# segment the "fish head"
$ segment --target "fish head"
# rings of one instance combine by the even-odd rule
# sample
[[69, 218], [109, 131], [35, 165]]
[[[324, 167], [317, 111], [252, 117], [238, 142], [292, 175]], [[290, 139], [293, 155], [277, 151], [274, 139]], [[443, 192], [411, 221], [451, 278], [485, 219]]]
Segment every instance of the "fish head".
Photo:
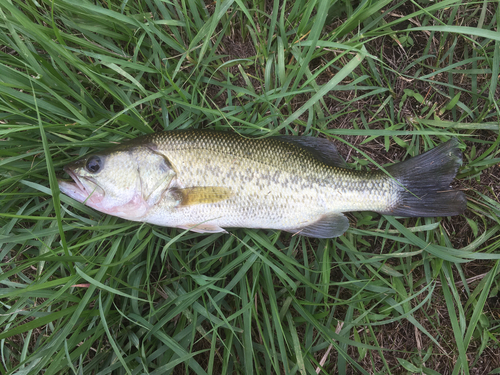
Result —
[[151, 207], [157, 203], [169, 186], [175, 176], [175, 172], [165, 156], [148, 147], [135, 147], [131, 148], [119, 148], [110, 151], [90, 155], [64, 166], [64, 170], [72, 178], [73, 182], [59, 180], [59, 187], [61, 192], [80, 202], [101, 212], [132, 220], [138, 220], [146, 214]]

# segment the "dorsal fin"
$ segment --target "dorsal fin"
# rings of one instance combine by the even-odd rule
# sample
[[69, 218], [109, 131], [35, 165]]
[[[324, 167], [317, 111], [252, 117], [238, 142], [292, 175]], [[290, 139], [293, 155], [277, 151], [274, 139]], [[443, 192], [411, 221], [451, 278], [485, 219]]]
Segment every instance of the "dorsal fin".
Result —
[[343, 168], [347, 168], [346, 163], [338, 151], [334, 144], [327, 140], [327, 139], [303, 136], [275, 136], [271, 138], [294, 144], [307, 150], [322, 162], [328, 165]]

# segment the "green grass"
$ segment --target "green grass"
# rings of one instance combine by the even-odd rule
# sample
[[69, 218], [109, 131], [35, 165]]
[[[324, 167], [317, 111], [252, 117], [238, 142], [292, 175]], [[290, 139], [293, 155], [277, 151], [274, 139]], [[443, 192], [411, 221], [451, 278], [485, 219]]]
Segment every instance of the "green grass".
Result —
[[[498, 1], [423, 1], [238, 1], [152, 0], [92, 2], [71, 0], [5, 1], [0, 3], [0, 374], [334, 374], [437, 374], [500, 373], [500, 269], [500, 136], [500, 41]], [[351, 227], [345, 235], [333, 240], [316, 240], [270, 230], [232, 230], [230, 234], [205, 235], [126, 221], [97, 212], [59, 193], [56, 178], [63, 175], [62, 166], [82, 155], [121, 140], [156, 131], [203, 127], [262, 137], [279, 133], [332, 138], [353, 169], [386, 165], [420, 153], [454, 136], [459, 138], [465, 159], [456, 183], [469, 197], [467, 213], [455, 218], [400, 219], [368, 213], [349, 214]]]

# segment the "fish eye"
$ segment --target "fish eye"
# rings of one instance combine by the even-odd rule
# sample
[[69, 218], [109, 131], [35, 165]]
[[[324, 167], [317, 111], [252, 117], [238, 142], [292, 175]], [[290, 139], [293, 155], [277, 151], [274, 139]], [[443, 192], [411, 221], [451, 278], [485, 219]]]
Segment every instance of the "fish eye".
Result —
[[93, 173], [97, 173], [101, 170], [103, 163], [100, 157], [95, 155], [93, 155], [87, 160], [85, 168], [86, 168], [88, 172]]

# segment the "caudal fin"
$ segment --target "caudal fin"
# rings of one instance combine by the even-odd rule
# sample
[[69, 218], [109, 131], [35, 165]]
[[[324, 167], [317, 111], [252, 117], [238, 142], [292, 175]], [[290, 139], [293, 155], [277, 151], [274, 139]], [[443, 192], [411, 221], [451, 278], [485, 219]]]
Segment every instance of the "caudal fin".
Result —
[[425, 153], [412, 158], [404, 162], [393, 165], [386, 169], [402, 186], [399, 193], [398, 203], [385, 213], [390, 215], [412, 217], [430, 217], [459, 215], [465, 210], [467, 201], [464, 192], [452, 189], [450, 185], [462, 163], [462, 155], [458, 147], [458, 141], [455, 137], [447, 142]]

